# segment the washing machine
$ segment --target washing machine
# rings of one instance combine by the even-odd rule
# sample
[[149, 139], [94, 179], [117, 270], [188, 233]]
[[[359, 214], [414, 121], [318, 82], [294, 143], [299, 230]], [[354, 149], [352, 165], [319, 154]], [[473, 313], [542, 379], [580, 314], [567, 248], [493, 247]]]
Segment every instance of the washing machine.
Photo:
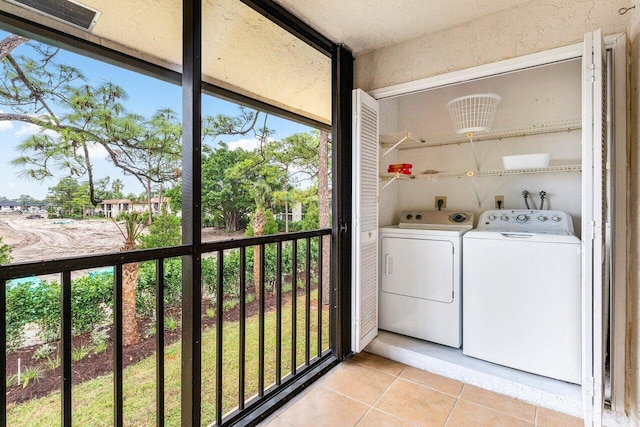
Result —
[[581, 383], [581, 242], [575, 235], [571, 217], [566, 212], [546, 210], [491, 210], [481, 214], [476, 229], [466, 233], [463, 239], [464, 252], [463, 257], [463, 354], [524, 371], [577, 384]]
[[402, 211], [400, 223], [396, 226], [380, 228], [380, 249], [379, 328], [385, 330], [457, 348], [461, 346], [461, 273], [462, 235], [473, 227], [473, 213], [430, 210]]

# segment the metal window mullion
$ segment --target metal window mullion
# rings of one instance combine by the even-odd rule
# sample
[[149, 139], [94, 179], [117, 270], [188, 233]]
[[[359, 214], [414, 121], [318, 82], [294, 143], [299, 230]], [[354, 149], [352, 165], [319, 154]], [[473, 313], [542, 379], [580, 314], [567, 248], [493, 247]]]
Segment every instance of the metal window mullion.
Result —
[[0, 362], [3, 374], [2, 382], [0, 385], [0, 399], [2, 399], [2, 408], [0, 411], [0, 426], [3, 427], [7, 426], [6, 401], [6, 380], [7, 376], [6, 365], [6, 334], [7, 330], [6, 323], [6, 287], [7, 281], [1, 278], [0, 283], [0, 343], [5, 350], [2, 352]]
[[276, 383], [279, 387], [282, 382], [282, 374], [281, 370], [282, 360], [282, 242], [277, 242], [276, 247], [277, 254], [276, 265], [276, 280], [275, 284], [276, 288], [276, 368]]
[[71, 272], [67, 270], [61, 273], [61, 338], [62, 379], [61, 390], [61, 400], [62, 404], [61, 413], [61, 426], [72, 426], [72, 326], [71, 283]]
[[164, 259], [162, 257], [156, 261], [156, 425], [160, 427], [164, 426], [164, 411], [165, 407], [164, 400], [164, 381], [165, 363], [164, 359], [165, 353], [164, 348], [165, 344], [164, 337], [164, 286], [165, 282], [164, 277]]
[[264, 379], [265, 373], [264, 364], [265, 356], [264, 358], [265, 340], [265, 245], [262, 243], [259, 247], [259, 260], [257, 260], [254, 253], [254, 262], [259, 262], [259, 270], [260, 274], [259, 287], [260, 285], [259, 294], [259, 353], [258, 355], [259, 359], [258, 394], [260, 397], [264, 397]]
[[239, 365], [238, 404], [239, 410], [243, 410], [245, 407], [245, 368], [246, 334], [246, 253], [246, 248], [242, 247], [240, 250], [240, 286], [239, 293], [240, 297], [239, 320]]
[[123, 313], [123, 301], [122, 297], [123, 287], [123, 268], [122, 264], [117, 264], [115, 268], [114, 297], [114, 335], [113, 360], [114, 382], [114, 426], [118, 427], [123, 426], [123, 334], [123, 321], [122, 317]]
[[291, 374], [295, 376], [297, 368], [297, 363], [296, 359], [297, 355], [297, 240], [293, 239], [292, 244], [292, 284], [291, 296], [292, 306], [292, 313], [291, 317], [292, 328], [291, 351]]
[[311, 299], [311, 239], [307, 237], [306, 242], [305, 276], [305, 295], [306, 299], [305, 304], [305, 363], [308, 367], [310, 359], [310, 333], [311, 323], [310, 319]]
[[202, 267], [201, 263], [202, 247], [201, 227], [202, 219], [201, 203], [202, 199], [202, 155], [201, 151], [202, 111], [202, 0], [187, 0], [182, 2], [182, 128], [182, 204], [183, 208], [182, 223], [182, 234], [183, 244], [192, 246], [192, 254], [182, 257], [182, 304], [183, 326], [181, 336], [181, 426], [201, 426], [202, 386], [202, 324], [201, 313], [202, 291]]
[[318, 292], [317, 301], [318, 315], [317, 334], [317, 356], [321, 358], [322, 352], [322, 332], [323, 328], [322, 321], [322, 300], [323, 296], [322, 292], [323, 282], [323, 236], [318, 236], [318, 281], [317, 288]]
[[219, 426], [222, 422], [223, 378], [223, 312], [224, 286], [224, 251], [221, 250], [217, 252], [217, 270], [216, 293], [216, 422]]

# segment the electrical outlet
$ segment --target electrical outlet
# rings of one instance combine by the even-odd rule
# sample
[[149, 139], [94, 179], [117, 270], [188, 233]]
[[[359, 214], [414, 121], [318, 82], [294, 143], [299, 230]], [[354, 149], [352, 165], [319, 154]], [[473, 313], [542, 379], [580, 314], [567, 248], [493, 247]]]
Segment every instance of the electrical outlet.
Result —
[[[435, 203], [434, 201], [435, 208], [446, 208], [447, 204], [447, 200], [446, 196], [436, 196], [435, 199]], [[440, 199], [442, 201], [442, 205], [440, 207], [439, 204]]]
[[505, 207], [504, 204], [504, 196], [500, 195], [499, 196], [495, 196], [495, 208], [497, 209], [501, 209]]

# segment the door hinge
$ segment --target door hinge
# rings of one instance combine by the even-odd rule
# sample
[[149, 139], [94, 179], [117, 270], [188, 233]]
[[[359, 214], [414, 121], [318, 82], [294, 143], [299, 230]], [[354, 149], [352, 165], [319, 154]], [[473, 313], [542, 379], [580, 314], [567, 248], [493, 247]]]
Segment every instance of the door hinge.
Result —
[[345, 235], [348, 231], [348, 226], [347, 222], [344, 222], [344, 221], [339, 224], [339, 232], [345, 233]]
[[595, 66], [594, 64], [590, 64], [587, 66], [587, 70], [590, 71], [590, 75], [591, 83], [595, 83]]
[[594, 396], [594, 378], [592, 377], [586, 377], [584, 381], [582, 386], [584, 391], [586, 395], [590, 396]]

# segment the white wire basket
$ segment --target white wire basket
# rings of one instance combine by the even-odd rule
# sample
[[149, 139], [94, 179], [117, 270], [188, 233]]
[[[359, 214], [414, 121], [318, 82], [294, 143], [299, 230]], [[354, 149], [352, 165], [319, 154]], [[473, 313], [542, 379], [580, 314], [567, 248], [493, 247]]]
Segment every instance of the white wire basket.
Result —
[[446, 106], [450, 113], [452, 121], [458, 134], [463, 134], [484, 131], [490, 129], [497, 109], [497, 106], [501, 99], [499, 95], [492, 93], [476, 94], [460, 97], [449, 101]]

